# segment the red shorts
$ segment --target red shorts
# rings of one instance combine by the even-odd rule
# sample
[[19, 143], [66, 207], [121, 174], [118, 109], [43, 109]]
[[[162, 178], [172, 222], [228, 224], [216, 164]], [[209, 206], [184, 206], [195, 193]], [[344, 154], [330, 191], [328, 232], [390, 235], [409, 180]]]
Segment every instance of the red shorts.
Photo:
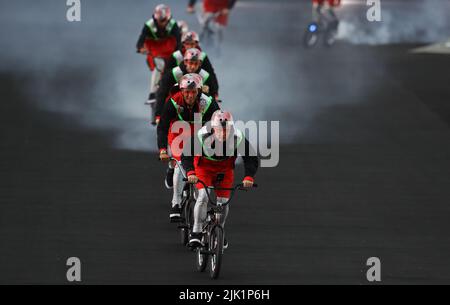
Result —
[[313, 4], [322, 5], [324, 5], [326, 3], [331, 7], [336, 7], [340, 6], [341, 0], [313, 0]]
[[[221, 188], [232, 188], [234, 183], [234, 168], [235, 158], [231, 158], [225, 161], [218, 162], [216, 161], [211, 161], [204, 158], [195, 157], [194, 166], [195, 164], [195, 173], [197, 177], [201, 180], [208, 186], [213, 186]], [[223, 190], [214, 191], [218, 197], [226, 198], [230, 198], [231, 191]], [[219, 174], [224, 174], [224, 178], [221, 182], [217, 184], [216, 179]], [[197, 186], [198, 189], [203, 189], [204, 187], [202, 184], [198, 183]]]
[[[234, 183], [234, 170], [221, 171], [221, 172], [206, 170], [208, 169], [196, 168], [196, 176], [208, 186], [213, 186], [221, 188], [232, 188]], [[225, 190], [216, 190], [215, 192], [218, 197], [226, 198], [230, 198], [231, 191]], [[224, 178], [222, 182], [216, 183], [216, 179], [218, 174], [224, 174]], [[198, 183], [197, 186], [198, 189], [202, 189], [205, 187], [200, 183]]]
[[148, 50], [147, 61], [151, 71], [155, 70], [155, 65], [153, 59], [157, 57], [162, 58], [167, 61], [171, 57], [177, 46], [177, 42], [175, 37], [172, 36], [167, 38], [156, 40], [150, 39], [146, 39], [144, 44], [146, 49]]
[[[216, 13], [220, 11], [228, 8], [228, 0], [203, 0], [203, 5], [205, 13]], [[227, 26], [228, 22], [228, 14], [221, 14], [215, 18], [215, 21], [219, 24], [223, 26]]]

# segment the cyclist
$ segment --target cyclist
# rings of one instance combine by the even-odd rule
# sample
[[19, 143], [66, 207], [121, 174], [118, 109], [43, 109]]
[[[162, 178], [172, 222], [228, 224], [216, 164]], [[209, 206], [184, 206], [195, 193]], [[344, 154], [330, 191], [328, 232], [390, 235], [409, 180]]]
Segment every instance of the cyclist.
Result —
[[[151, 19], [146, 22], [141, 33], [136, 46], [138, 53], [147, 54], [147, 64], [152, 72], [152, 76], [150, 88], [150, 93], [147, 104], [151, 104], [156, 102], [156, 95], [157, 85], [160, 80], [162, 71], [164, 70], [165, 62], [169, 59], [173, 52], [181, 47], [181, 32], [176, 22], [172, 17], [170, 8], [166, 5], [160, 4], [155, 8]], [[155, 64], [156, 61], [158, 65]]]
[[218, 91], [219, 87], [215, 73], [209, 73], [202, 68], [204, 58], [203, 53], [199, 49], [194, 48], [185, 51], [183, 63], [179, 66], [172, 69], [171, 73], [165, 73], [161, 81], [161, 84], [156, 95], [157, 100], [156, 109], [156, 121], [158, 124], [160, 115], [166, 101], [170, 95], [173, 88], [185, 74], [192, 73], [198, 74], [202, 77], [203, 87], [203, 92], [210, 96], [214, 97], [216, 100], [218, 97]]
[[[182, 44], [182, 49], [175, 51], [167, 64], [167, 67], [166, 71], [171, 71], [182, 63], [184, 59], [184, 55], [188, 49], [196, 48], [202, 50], [200, 46], [199, 40], [199, 36], [195, 31], [191, 31], [184, 34], [183, 35], [181, 40]], [[213, 68], [208, 56], [203, 51], [201, 55], [202, 61], [202, 68], [206, 71], [211, 74], [215, 74], [214, 68]]]
[[[183, 167], [187, 173], [189, 183], [197, 184], [199, 191], [194, 211], [194, 226], [190, 237], [189, 246], [194, 247], [203, 246], [202, 241], [202, 227], [207, 215], [207, 208], [208, 198], [207, 191], [204, 187], [198, 180], [202, 181], [208, 186], [212, 186], [222, 188], [232, 188], [234, 181], [234, 172], [235, 162], [238, 156], [238, 152], [242, 153], [245, 169], [245, 177], [242, 183], [245, 188], [249, 188], [253, 186], [254, 180], [259, 164], [259, 159], [255, 151], [251, 146], [249, 142], [241, 131], [235, 128], [231, 113], [220, 110], [217, 110], [213, 115], [210, 124], [205, 125], [191, 141], [191, 151], [184, 150], [182, 157], [182, 163]], [[226, 203], [230, 197], [230, 191], [220, 190], [216, 190], [217, 200], [218, 204]], [[225, 206], [223, 215], [220, 219], [222, 226], [224, 225], [228, 214], [229, 208]], [[195, 153], [195, 141], [201, 142], [196, 146], [201, 147], [201, 153]], [[215, 180], [219, 173], [224, 175], [222, 181], [218, 182]], [[225, 238], [224, 246], [225, 248], [229, 245]]]
[[[237, 0], [203, 0], [203, 9], [206, 14], [215, 14], [220, 12], [220, 14], [216, 17], [215, 21], [222, 26], [227, 26], [228, 22], [229, 11], [233, 8]], [[187, 9], [188, 13], [195, 13], [195, 8], [196, 0], [189, 0], [188, 8]]]
[[[158, 145], [160, 152], [159, 158], [163, 161], [167, 161], [170, 159], [168, 149], [168, 145], [171, 151], [172, 157], [181, 161], [182, 147], [176, 147], [173, 143], [174, 139], [185, 134], [182, 132], [176, 133], [172, 131], [172, 125], [177, 121], [183, 121], [191, 124], [191, 130], [188, 137], [189, 138], [193, 132], [194, 113], [200, 113], [202, 124], [207, 122], [211, 119], [212, 115], [219, 107], [216, 101], [201, 92], [202, 84], [202, 79], [200, 75], [196, 74], [187, 74], [182, 77], [179, 84], [180, 91], [175, 94], [171, 97], [170, 101], [165, 104], [161, 115], [161, 119], [157, 129], [157, 135]], [[173, 164], [169, 163], [169, 169], [166, 178], [166, 185], [168, 188], [173, 187], [172, 209], [170, 215], [170, 219], [174, 221], [180, 218], [181, 212], [181, 198], [184, 185], [181, 169]]]
[[324, 13], [323, 12], [324, 8], [327, 12], [329, 17], [330, 17], [331, 23], [332, 24], [337, 28], [339, 21], [335, 13], [335, 9], [341, 5], [341, 0], [313, 0], [313, 21], [319, 23], [320, 20]]

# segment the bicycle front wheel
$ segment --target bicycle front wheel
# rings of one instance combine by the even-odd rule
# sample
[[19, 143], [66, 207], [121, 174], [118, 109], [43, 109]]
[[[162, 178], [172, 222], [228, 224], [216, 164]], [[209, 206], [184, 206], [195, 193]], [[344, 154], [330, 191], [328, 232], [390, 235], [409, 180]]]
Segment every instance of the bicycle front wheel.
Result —
[[224, 238], [223, 229], [221, 226], [215, 226], [210, 235], [209, 248], [210, 254], [211, 252], [210, 259], [210, 277], [213, 279], [218, 279], [220, 272], [222, 263]]
[[[197, 271], [202, 272], [204, 272], [207, 266], [208, 259], [208, 255], [203, 252], [208, 249], [206, 244], [205, 247], [201, 247], [197, 248], [196, 253], [196, 267]], [[203, 242], [206, 243], [207, 238], [203, 237]]]

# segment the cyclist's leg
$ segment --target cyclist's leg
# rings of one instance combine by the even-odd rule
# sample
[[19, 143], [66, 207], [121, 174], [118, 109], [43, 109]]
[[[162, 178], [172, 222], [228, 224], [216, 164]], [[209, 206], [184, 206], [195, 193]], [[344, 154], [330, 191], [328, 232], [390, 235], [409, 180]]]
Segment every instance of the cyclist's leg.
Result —
[[335, 27], [339, 24], [339, 20], [335, 12], [335, 8], [334, 7], [330, 7], [329, 11], [328, 12], [332, 23]]
[[150, 86], [150, 91], [149, 102], [151, 103], [155, 103], [156, 101], [156, 96], [157, 86], [161, 78], [161, 72], [158, 71], [158, 69], [154, 69], [152, 72]]
[[183, 182], [184, 175], [183, 177], [184, 172], [183, 169], [176, 165], [174, 170], [173, 183], [173, 192], [172, 207], [175, 207], [176, 205], [180, 206], [181, 204], [182, 195], [185, 183], [186, 182]]
[[337, 21], [337, 17], [335, 13], [335, 9], [336, 5], [334, 4], [334, 0], [328, 0], [325, 4], [325, 9], [327, 13], [328, 16], [327, 17], [331, 20], [329, 21], [333, 22]]
[[197, 0], [189, 0], [188, 3], [188, 11], [189, 13], [193, 13], [194, 11]]
[[319, 23], [321, 18], [323, 5], [322, 3], [318, 1], [314, 1], [313, 3], [312, 18], [313, 22]]
[[[228, 216], [229, 210], [229, 205], [226, 205], [223, 209], [219, 219], [219, 223], [220, 223], [222, 227], [225, 227], [226, 220]], [[230, 198], [222, 197], [217, 197], [217, 203], [220, 204], [226, 203], [229, 199]]]
[[[225, 173], [223, 181], [218, 185], [218, 187], [227, 188], [231, 188], [233, 187], [234, 177], [234, 170], [227, 170]], [[217, 202], [218, 204], [222, 204], [228, 202], [229, 199], [231, 194], [231, 191], [217, 190], [219, 191], [216, 191], [217, 198]], [[219, 221], [223, 228], [224, 227], [229, 211], [229, 205], [227, 205], [223, 208], [223, 212], [220, 216]]]
[[333, 0], [331, 0], [326, 10], [327, 12], [327, 17], [330, 30], [337, 31], [339, 25], [339, 21], [337, 16], [335, 12], [335, 8], [336, 8], [333, 4], [332, 6]]
[[157, 90], [162, 77], [162, 71], [164, 71], [165, 66], [165, 62], [163, 58], [154, 58], [154, 65], [155, 69], [153, 71], [151, 81], [150, 92], [155, 94]]
[[198, 192], [197, 199], [194, 209], [194, 220], [193, 233], [201, 233], [203, 228], [203, 225], [206, 219], [207, 215], [207, 204], [208, 202], [207, 191], [205, 188], [201, 188]]

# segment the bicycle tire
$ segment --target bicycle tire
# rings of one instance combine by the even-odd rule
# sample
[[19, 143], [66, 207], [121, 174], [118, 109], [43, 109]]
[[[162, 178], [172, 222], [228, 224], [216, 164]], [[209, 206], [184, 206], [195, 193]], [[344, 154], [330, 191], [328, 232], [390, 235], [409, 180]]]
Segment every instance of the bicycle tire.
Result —
[[336, 35], [334, 31], [329, 31], [331, 32], [327, 32], [324, 36], [324, 45], [327, 47], [332, 47], [336, 42]]
[[199, 272], [204, 272], [206, 269], [208, 261], [208, 255], [200, 253], [204, 250], [208, 248], [205, 246], [206, 247], [201, 247], [196, 250], [196, 270]]
[[223, 257], [223, 247], [224, 239], [223, 228], [217, 224], [211, 231], [210, 235], [209, 246], [209, 250], [211, 254], [209, 259], [210, 263], [210, 279], [218, 279], [221, 269]]
[[329, 24], [328, 25], [324, 34], [324, 44], [326, 47], [330, 47], [334, 45], [336, 42], [338, 31], [338, 27], [339, 23], [337, 22], [333, 22]]

